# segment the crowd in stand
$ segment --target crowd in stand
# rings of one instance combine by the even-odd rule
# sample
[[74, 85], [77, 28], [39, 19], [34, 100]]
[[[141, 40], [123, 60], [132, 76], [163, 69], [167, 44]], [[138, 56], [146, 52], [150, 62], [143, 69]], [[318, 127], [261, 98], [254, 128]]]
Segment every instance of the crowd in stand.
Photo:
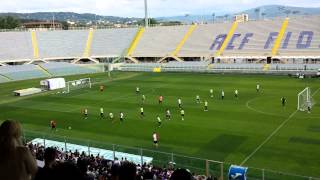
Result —
[[[187, 169], [176, 169], [170, 164], [162, 168], [156, 167], [149, 164], [137, 165], [124, 159], [107, 160], [100, 156], [87, 155], [83, 152], [74, 151], [76, 152], [60, 150], [53, 147], [45, 148], [40, 145], [31, 143], [23, 145], [20, 140], [21, 136], [21, 128], [18, 122], [14, 121], [5, 121], [0, 127], [0, 154], [4, 157], [0, 159], [0, 179], [3, 180], [53, 180], [57, 179], [62, 180], [131, 180], [142, 180], [146, 179], [155, 180], [194, 180], [206, 180], [217, 179], [211, 177], [199, 176], [192, 174]], [[43, 167], [37, 167], [36, 159], [39, 162], [45, 161]]]

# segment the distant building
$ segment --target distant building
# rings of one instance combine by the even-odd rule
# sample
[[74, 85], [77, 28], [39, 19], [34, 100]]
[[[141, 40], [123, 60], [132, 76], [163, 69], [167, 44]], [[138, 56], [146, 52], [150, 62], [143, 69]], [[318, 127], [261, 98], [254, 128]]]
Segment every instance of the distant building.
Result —
[[27, 23], [23, 23], [23, 25], [22, 26], [27, 29], [62, 29], [62, 24], [57, 22], [33, 22], [29, 22]]
[[235, 15], [234, 18], [235, 21], [241, 22], [245, 22], [249, 21], [249, 15], [247, 14], [238, 14], [240, 15]]

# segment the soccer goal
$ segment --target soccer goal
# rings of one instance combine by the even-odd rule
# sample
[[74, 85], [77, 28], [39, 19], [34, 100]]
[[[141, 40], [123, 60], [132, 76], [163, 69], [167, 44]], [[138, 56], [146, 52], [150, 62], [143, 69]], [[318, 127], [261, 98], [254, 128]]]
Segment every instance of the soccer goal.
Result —
[[301, 111], [304, 111], [308, 109], [308, 107], [312, 108], [312, 104], [311, 89], [308, 87], [305, 88], [305, 89], [298, 94], [298, 100], [297, 109]]
[[82, 78], [84, 79], [75, 80], [66, 82], [66, 93], [68, 93], [73, 90], [85, 88], [90, 88], [92, 87], [91, 80], [90, 78]]

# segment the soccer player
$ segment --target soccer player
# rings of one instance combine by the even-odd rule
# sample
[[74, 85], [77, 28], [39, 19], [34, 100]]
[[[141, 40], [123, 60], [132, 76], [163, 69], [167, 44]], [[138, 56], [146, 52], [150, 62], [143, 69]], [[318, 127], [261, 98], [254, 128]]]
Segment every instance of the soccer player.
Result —
[[159, 104], [162, 104], [163, 100], [163, 96], [161, 94], [159, 97]]
[[204, 103], [204, 111], [208, 111], [208, 102], [206, 100]]
[[100, 85], [100, 92], [103, 92], [104, 90], [104, 86], [102, 85]]
[[183, 109], [182, 108], [180, 112], [181, 116], [183, 122], [184, 120], [185, 113]]
[[88, 109], [86, 107], [84, 110], [84, 116], [86, 120], [88, 117]]
[[112, 112], [110, 112], [109, 115], [110, 120], [114, 120], [114, 116]]
[[182, 106], [182, 101], [180, 97], [178, 100], [178, 106], [181, 110]]
[[259, 82], [256, 86], [256, 92], [258, 93], [260, 90], [260, 86]]
[[307, 109], [308, 113], [311, 113], [311, 102], [309, 102], [311, 101], [307, 102]]
[[144, 116], [144, 108], [142, 106], [140, 109], [140, 114], [143, 119]]
[[198, 103], [199, 105], [200, 101], [200, 96], [198, 95], [196, 95], [196, 103]]
[[284, 107], [286, 104], [286, 99], [287, 98], [283, 97], [281, 99], [282, 106]]
[[213, 89], [210, 89], [210, 97], [213, 98]]
[[144, 103], [146, 99], [145, 95], [142, 95], [142, 103]]
[[50, 123], [51, 130], [57, 131], [56, 130], [56, 122], [53, 120], [51, 120]]
[[139, 94], [140, 92], [140, 88], [138, 87], [136, 87], [136, 94]]
[[225, 94], [223, 90], [221, 92], [221, 97], [223, 101]]
[[234, 94], [236, 99], [237, 97], [238, 99], [238, 90], [236, 89], [234, 93], [236, 94]]
[[120, 122], [123, 122], [124, 120], [124, 113], [122, 112], [120, 112]]
[[162, 122], [160, 116], [158, 114], [157, 117], [158, 127], [161, 127]]
[[104, 110], [101, 106], [100, 111], [100, 117], [103, 118], [104, 118]]
[[157, 149], [158, 146], [158, 136], [156, 132], [153, 132], [153, 136], [152, 134], [154, 144]]
[[169, 109], [167, 109], [166, 112], [166, 118], [167, 120], [171, 120], [171, 113]]

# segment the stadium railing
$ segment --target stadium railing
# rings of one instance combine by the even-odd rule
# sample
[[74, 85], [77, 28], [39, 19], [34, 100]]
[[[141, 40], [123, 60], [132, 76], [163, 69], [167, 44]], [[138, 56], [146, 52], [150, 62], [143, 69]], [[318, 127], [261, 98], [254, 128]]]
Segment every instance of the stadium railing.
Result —
[[[147, 156], [153, 158], [152, 164], [161, 167], [169, 165], [174, 165], [175, 168], [185, 168], [197, 174], [201, 174], [210, 175], [217, 178], [221, 180], [228, 179], [228, 175], [229, 167], [233, 164], [229, 162], [225, 162], [217, 161], [206, 159], [187, 156], [173, 153], [163, 152], [153, 149], [140, 148], [102, 142], [99, 142], [91, 140], [85, 140], [76, 138], [72, 138], [65, 136], [56, 135], [54, 132], [50, 133], [44, 133], [26, 130], [25, 130], [23, 134], [23, 141], [26, 143], [31, 141], [36, 138], [41, 138], [45, 140], [52, 140], [61, 142], [65, 142], [65, 151], [69, 151], [68, 148], [67, 143], [78, 144], [78, 145], [87, 146], [88, 151], [85, 153], [90, 154], [90, 148], [99, 148], [109, 150], [116, 152], [120, 152], [137, 155], [142, 156], [140, 157]], [[255, 179], [258, 180], [314, 180], [320, 180], [320, 177], [314, 177], [306, 176], [266, 169], [252, 167], [248, 167], [248, 171], [247, 178], [251, 180]], [[140, 159], [142, 160], [141, 164], [143, 164], [143, 158]], [[114, 160], [115, 156], [114, 158], [110, 160]]]

